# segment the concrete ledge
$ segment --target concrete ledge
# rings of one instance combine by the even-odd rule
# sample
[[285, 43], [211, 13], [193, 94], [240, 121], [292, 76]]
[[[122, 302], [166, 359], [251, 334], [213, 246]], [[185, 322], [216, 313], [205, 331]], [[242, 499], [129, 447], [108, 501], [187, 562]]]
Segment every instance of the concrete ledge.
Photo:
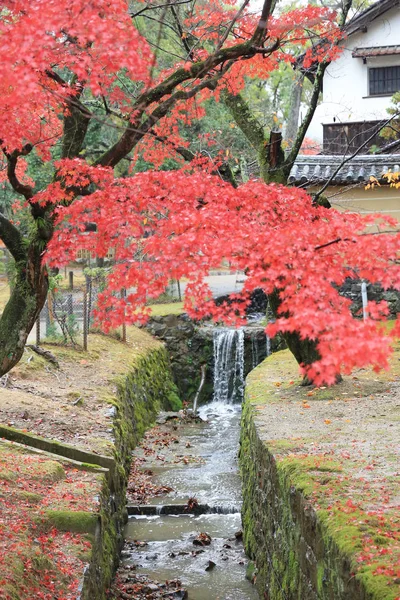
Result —
[[239, 508], [235, 507], [211, 506], [206, 504], [202, 505], [201, 504], [189, 509], [187, 505], [173, 504], [171, 505], [127, 505], [128, 516], [139, 516], [174, 515], [191, 515], [214, 514], [235, 514], [240, 512]]
[[1, 438], [45, 451], [60, 456], [91, 465], [97, 465], [108, 469], [113, 472], [115, 468], [115, 460], [110, 457], [94, 454], [54, 440], [46, 439], [28, 433], [5, 425], [0, 425], [0, 438]]
[[110, 471], [109, 469], [98, 465], [79, 461], [57, 454], [29, 446], [18, 442], [7, 440], [3, 437], [0, 441], [0, 446], [6, 444], [12, 448], [16, 447], [23, 451], [29, 452], [31, 454], [36, 454], [50, 458], [54, 460], [56, 459], [60, 461], [64, 464], [69, 464], [79, 470], [101, 473], [108, 477]]

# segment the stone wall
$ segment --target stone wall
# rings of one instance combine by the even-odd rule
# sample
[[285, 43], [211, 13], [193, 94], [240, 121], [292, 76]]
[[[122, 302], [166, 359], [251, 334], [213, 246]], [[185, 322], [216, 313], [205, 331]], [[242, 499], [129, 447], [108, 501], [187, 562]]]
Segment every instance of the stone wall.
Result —
[[[400, 580], [395, 578], [393, 566], [398, 558], [398, 547], [393, 537], [392, 518], [397, 522], [396, 499], [398, 492], [398, 474], [391, 458], [398, 442], [398, 436], [393, 425], [398, 419], [398, 408], [395, 397], [378, 398], [379, 389], [383, 389], [390, 393], [388, 380], [378, 381], [374, 372], [366, 370], [332, 388], [310, 389], [299, 386], [298, 367], [288, 350], [273, 355], [252, 372], [247, 379], [242, 420], [240, 462], [243, 486], [243, 503], [242, 514], [245, 548], [254, 565], [248, 576], [254, 579], [261, 598], [265, 600], [398, 600]], [[354, 406], [362, 412], [362, 421], [355, 423]], [[382, 406], [386, 406], [380, 426], [375, 425]], [[395, 356], [395, 369], [389, 380], [394, 382], [398, 360]], [[383, 493], [382, 480], [389, 488]]]
[[115, 414], [113, 427], [115, 468], [104, 479], [100, 502], [100, 519], [93, 537], [92, 557], [84, 578], [81, 600], [104, 600], [106, 590], [110, 585], [119, 561], [119, 554], [123, 544], [123, 527], [127, 520], [126, 499], [126, 490], [130, 467], [132, 451], [148, 427], [153, 424], [160, 409], [169, 410], [176, 410], [182, 407], [176, 389], [172, 381], [168, 356], [163, 346], [147, 351], [128, 368], [126, 376], [120, 377], [117, 382], [117, 393], [114, 399]]
[[208, 365], [206, 373], [206, 380], [199, 399], [200, 402], [209, 400], [212, 395], [213, 386], [212, 367], [213, 349], [212, 334], [208, 335], [185, 314], [177, 315], [158, 316], [150, 319], [146, 326], [147, 331], [165, 343], [171, 365], [174, 381], [179, 391], [180, 397], [184, 400], [188, 401], [193, 399], [199, 387], [201, 378], [201, 365]]
[[[389, 318], [395, 319], [400, 312], [400, 291], [395, 289], [384, 290], [379, 284], [375, 284], [367, 283], [367, 293], [368, 301], [380, 302], [383, 300], [387, 302], [389, 311]], [[340, 293], [353, 301], [351, 309], [354, 316], [362, 317], [361, 281], [362, 280], [349, 279], [340, 287]]]

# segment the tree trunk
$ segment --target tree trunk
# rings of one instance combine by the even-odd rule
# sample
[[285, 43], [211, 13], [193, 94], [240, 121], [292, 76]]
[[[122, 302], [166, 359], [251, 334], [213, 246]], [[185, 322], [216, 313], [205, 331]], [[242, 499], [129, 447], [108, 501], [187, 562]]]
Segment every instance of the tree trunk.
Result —
[[[320, 359], [321, 357], [317, 349], [317, 341], [307, 338], [303, 339], [297, 332], [284, 332], [282, 335], [289, 349], [294, 356], [299, 365], [307, 366]], [[268, 295], [269, 306], [275, 318], [278, 318], [279, 314], [279, 309], [280, 303], [279, 292], [276, 288], [273, 293]], [[306, 375], [303, 377], [302, 386], [311, 385], [312, 381]], [[342, 379], [339, 373], [336, 378], [336, 383], [339, 383]]]
[[48, 278], [46, 269], [42, 264], [42, 253], [37, 244], [31, 243], [27, 253], [26, 260], [16, 263], [16, 275], [15, 284], [12, 289], [10, 298], [0, 319], [0, 377], [6, 373], [19, 362], [23, 354], [27, 338], [35, 323], [46, 300], [48, 288]]
[[268, 143], [266, 142], [259, 148], [258, 159], [260, 167], [260, 173], [262, 178], [265, 183], [279, 183], [286, 186], [288, 174], [285, 165], [285, 154], [282, 147], [282, 135], [280, 131], [273, 131], [270, 132], [270, 137]]
[[288, 118], [285, 129], [284, 138], [287, 143], [289, 148], [291, 149], [297, 136], [299, 128], [299, 121], [301, 101], [303, 87], [304, 75], [301, 71], [295, 71], [294, 77], [291, 90], [290, 102], [288, 114]]

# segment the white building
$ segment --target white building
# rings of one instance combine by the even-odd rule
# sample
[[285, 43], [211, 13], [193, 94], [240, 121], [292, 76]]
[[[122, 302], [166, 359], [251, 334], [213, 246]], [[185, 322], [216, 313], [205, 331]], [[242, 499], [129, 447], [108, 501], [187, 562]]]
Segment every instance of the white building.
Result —
[[[367, 214], [377, 212], [394, 217], [400, 221], [400, 190], [383, 185], [372, 190], [364, 189], [371, 176], [383, 182], [382, 176], [389, 171], [400, 172], [400, 139], [390, 142], [379, 136], [379, 131], [390, 116], [387, 111], [394, 93], [400, 90], [400, 0], [380, 0], [347, 23], [347, 39], [342, 42], [344, 47], [342, 54], [328, 68], [323, 79], [323, 101], [317, 108], [312, 122], [306, 136], [322, 143], [323, 152], [317, 155], [299, 155], [294, 163], [288, 180], [290, 184], [302, 187], [312, 193], [324, 190], [324, 194], [334, 208]], [[378, 153], [370, 153], [373, 145], [380, 147]]]
[[[350, 145], [349, 152], [359, 147], [388, 116], [387, 109], [390, 105], [391, 98], [395, 92], [400, 90], [400, 6], [398, 0], [380, 0], [351, 20], [346, 27], [347, 38], [342, 42], [343, 52], [327, 69], [323, 82], [323, 101], [317, 108], [308, 132], [307, 136], [323, 144], [324, 154], [346, 153], [346, 144]], [[382, 146], [382, 139], [371, 142]]]

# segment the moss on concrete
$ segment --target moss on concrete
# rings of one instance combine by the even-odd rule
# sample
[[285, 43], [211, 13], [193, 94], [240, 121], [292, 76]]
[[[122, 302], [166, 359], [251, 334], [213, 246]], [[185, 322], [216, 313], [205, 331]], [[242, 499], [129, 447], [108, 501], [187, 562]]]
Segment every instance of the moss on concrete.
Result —
[[0, 427], [0, 437], [12, 441], [45, 451], [54, 454], [74, 460], [91, 464], [95, 464], [110, 469], [114, 469], [114, 462], [112, 458], [85, 451], [68, 444], [39, 436], [8, 426], [2, 424]]
[[83, 511], [59, 511], [51, 510], [44, 513], [43, 525], [50, 528], [54, 527], [60, 531], [68, 531], [76, 533], [83, 533], [94, 534], [99, 521], [99, 517], [97, 514]]
[[165, 348], [159, 344], [153, 344], [136, 354], [135, 358], [127, 367], [125, 373], [120, 373], [114, 380], [118, 393], [112, 393], [111, 389], [103, 392], [103, 401], [112, 404], [115, 409], [113, 424], [113, 455], [116, 467], [111, 478], [104, 480], [100, 500], [100, 517], [101, 527], [97, 529], [93, 541], [91, 562], [87, 571], [81, 596], [83, 600], [104, 600], [105, 591], [109, 586], [118, 564], [119, 552], [123, 543], [123, 526], [127, 518], [126, 505], [126, 489], [130, 468], [132, 451], [147, 429], [153, 424], [160, 409], [175, 410], [182, 406], [172, 379], [168, 358]]
[[[38, 504], [43, 500], [43, 496], [39, 494], [22, 490], [22, 491], [18, 492], [17, 496], [27, 503], [30, 504]], [[0, 474], [0, 478], [1, 480], [1, 476]]]
[[[364, 370], [342, 384], [328, 389], [299, 388], [296, 382], [297, 367], [287, 351], [274, 355], [253, 371], [247, 381], [246, 396], [243, 412], [240, 458], [244, 500], [242, 512], [245, 548], [258, 569], [256, 583], [260, 596], [279, 600], [394, 600], [400, 597], [399, 581], [395, 566], [399, 556], [398, 535], [400, 519], [393, 506], [398, 488], [398, 476], [393, 458], [394, 445], [388, 439], [394, 408], [379, 408], [380, 417], [386, 424], [386, 430], [375, 427], [372, 438], [368, 437], [366, 423], [377, 421], [375, 415], [380, 403], [372, 404], [373, 395], [384, 390], [389, 394], [388, 383], [397, 377], [396, 371], [380, 380], [371, 372]], [[356, 436], [353, 424], [354, 407], [359, 407], [361, 401], [372, 408], [360, 427], [361, 441]], [[385, 465], [379, 472], [379, 464]]]
[[66, 475], [64, 470], [61, 464], [55, 461], [46, 461], [39, 464], [34, 471], [33, 469], [31, 474], [33, 479], [38, 478], [44, 481], [49, 481], [54, 482], [64, 480]]

